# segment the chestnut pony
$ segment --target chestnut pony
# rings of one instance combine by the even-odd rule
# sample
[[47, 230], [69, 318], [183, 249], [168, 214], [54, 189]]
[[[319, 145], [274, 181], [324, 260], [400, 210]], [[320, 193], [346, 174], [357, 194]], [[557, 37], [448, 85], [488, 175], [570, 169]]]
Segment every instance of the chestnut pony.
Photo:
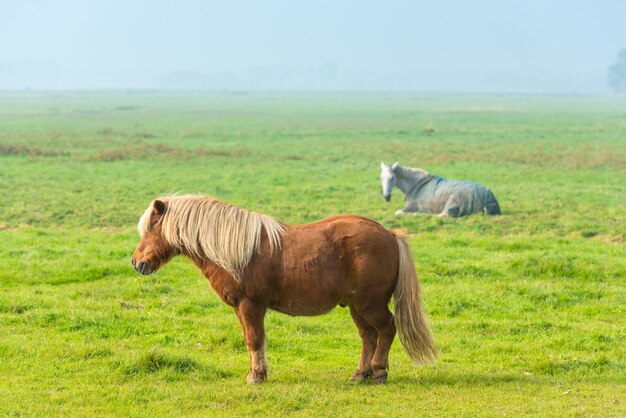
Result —
[[[316, 315], [328, 312], [337, 305], [348, 306], [362, 340], [361, 357], [353, 381], [371, 381], [382, 384], [387, 380], [388, 354], [397, 330], [401, 341], [411, 359], [417, 363], [434, 362], [436, 351], [422, 304], [420, 287], [409, 247], [404, 238], [369, 219], [353, 215], [334, 216], [314, 223], [299, 225], [282, 224], [268, 216], [244, 210], [210, 197], [190, 195], [174, 195], [155, 199], [137, 224], [141, 239], [132, 257], [132, 264], [136, 271], [144, 275], [151, 274], [179, 253], [187, 256], [199, 267], [221, 299], [233, 308], [241, 324], [250, 359], [249, 383], [262, 383], [266, 378], [264, 315], [268, 308], [291, 315]], [[395, 305], [395, 317], [387, 307], [393, 294]]]

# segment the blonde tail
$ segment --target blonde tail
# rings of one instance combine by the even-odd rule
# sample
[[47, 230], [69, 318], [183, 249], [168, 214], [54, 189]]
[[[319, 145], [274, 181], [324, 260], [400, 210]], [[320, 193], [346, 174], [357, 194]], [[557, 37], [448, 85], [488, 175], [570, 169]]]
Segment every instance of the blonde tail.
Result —
[[437, 351], [429, 327], [427, 318], [422, 303], [421, 292], [417, 274], [409, 246], [403, 237], [396, 236], [399, 248], [399, 265], [398, 282], [394, 292], [395, 314], [395, 323], [400, 340], [412, 361], [417, 364], [434, 362], [437, 356]]

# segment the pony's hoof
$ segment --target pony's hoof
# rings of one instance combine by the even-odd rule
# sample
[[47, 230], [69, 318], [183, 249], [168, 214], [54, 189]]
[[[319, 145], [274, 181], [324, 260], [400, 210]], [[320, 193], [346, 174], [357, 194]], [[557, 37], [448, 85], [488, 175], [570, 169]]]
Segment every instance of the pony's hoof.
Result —
[[266, 379], [266, 373], [262, 372], [258, 372], [252, 371], [248, 374], [247, 379], [247, 383], [250, 384], [259, 384], [263, 383]]
[[397, 210], [395, 213], [396, 216], [401, 215], [403, 215], [405, 212], [402, 210]]
[[372, 374], [372, 383], [377, 384], [382, 384], [386, 383], [388, 375], [388, 372], [385, 370], [378, 370]]
[[357, 371], [350, 379], [351, 382], [357, 383], [361, 383], [366, 381], [370, 378], [371, 378], [372, 373], [370, 369], [366, 371]]

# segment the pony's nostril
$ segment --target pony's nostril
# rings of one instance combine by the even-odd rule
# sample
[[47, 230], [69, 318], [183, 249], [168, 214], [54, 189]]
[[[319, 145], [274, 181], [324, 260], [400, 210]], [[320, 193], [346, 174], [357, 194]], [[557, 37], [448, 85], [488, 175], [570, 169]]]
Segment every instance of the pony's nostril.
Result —
[[149, 268], [148, 264], [144, 261], [139, 262], [139, 263], [136, 270], [142, 274], [146, 274], [149, 269]]
[[134, 258], [132, 256], [131, 259], [131, 264], [134, 268], [136, 264], [136, 263]]

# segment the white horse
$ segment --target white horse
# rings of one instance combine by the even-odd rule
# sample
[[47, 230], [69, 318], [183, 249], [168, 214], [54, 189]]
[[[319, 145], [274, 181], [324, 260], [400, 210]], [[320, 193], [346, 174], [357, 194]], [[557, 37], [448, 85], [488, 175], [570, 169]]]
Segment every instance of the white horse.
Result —
[[394, 186], [398, 187], [404, 194], [406, 204], [405, 208], [396, 211], [396, 215], [410, 213], [417, 214], [430, 213], [439, 216], [459, 217], [483, 211], [487, 215], [497, 215], [501, 214], [499, 205], [493, 193], [483, 185], [472, 181], [466, 181], [448, 180], [418, 168], [411, 168], [400, 166], [397, 162], [390, 166], [381, 162], [381, 179], [384, 199], [389, 202], [391, 197], [391, 192]]

